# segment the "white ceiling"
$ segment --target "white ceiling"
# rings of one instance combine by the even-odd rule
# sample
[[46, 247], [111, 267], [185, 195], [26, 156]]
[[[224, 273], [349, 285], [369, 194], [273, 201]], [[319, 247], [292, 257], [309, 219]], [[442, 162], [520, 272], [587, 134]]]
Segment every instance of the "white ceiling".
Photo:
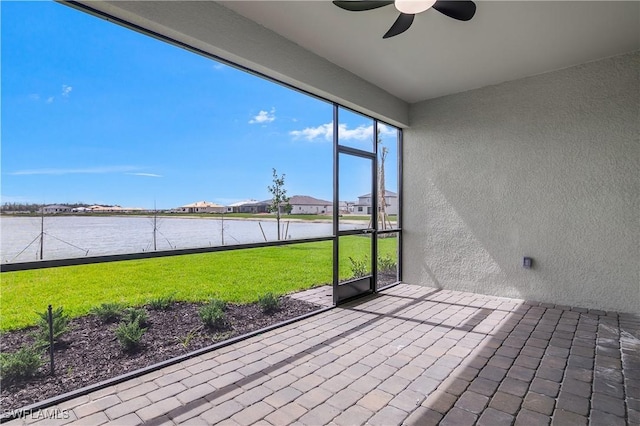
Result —
[[478, 1], [476, 16], [470, 22], [460, 22], [447, 17], [432, 9], [417, 15], [412, 27], [404, 34], [383, 41], [382, 37], [399, 14], [392, 5], [366, 12], [349, 12], [338, 8], [329, 1], [227, 1], [218, 3], [265, 27], [409, 103], [534, 75], [640, 49], [640, 2], [586, 1]]

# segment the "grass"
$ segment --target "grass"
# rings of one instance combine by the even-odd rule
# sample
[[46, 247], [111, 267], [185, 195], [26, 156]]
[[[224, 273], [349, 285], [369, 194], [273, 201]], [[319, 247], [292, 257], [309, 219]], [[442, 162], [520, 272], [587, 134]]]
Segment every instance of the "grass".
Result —
[[[66, 314], [72, 318], [87, 314], [93, 308], [105, 303], [121, 303], [126, 306], [140, 306], [155, 298], [172, 296], [178, 301], [206, 301], [213, 298], [232, 303], [255, 303], [260, 296], [268, 292], [280, 295], [332, 282], [332, 241], [282, 246], [137, 260], [2, 273], [0, 285], [0, 331], [13, 330], [36, 324], [37, 318], [36, 311], [45, 311], [50, 303], [54, 308], [63, 306]], [[355, 236], [341, 238], [340, 279], [351, 277], [349, 256], [370, 256], [369, 239]], [[395, 258], [397, 239], [385, 238], [378, 241], [380, 257], [389, 253]]]

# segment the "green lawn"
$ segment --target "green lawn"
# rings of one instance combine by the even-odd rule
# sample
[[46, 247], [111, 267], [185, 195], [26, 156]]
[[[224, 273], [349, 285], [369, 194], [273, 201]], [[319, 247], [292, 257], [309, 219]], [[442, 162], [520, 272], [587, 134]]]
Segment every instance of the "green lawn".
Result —
[[[36, 320], [35, 312], [45, 311], [49, 303], [55, 307], [62, 306], [71, 317], [83, 316], [93, 307], [106, 302], [119, 302], [129, 305], [142, 305], [152, 298], [175, 294], [176, 300], [193, 301], [203, 301], [213, 297], [236, 303], [254, 302], [263, 294], [270, 291], [279, 295], [332, 282], [332, 241], [283, 246], [137, 260], [2, 273], [0, 277], [0, 330], [18, 329], [34, 324]], [[348, 257], [363, 259], [369, 252], [368, 239], [356, 236], [341, 238], [341, 258], [340, 279], [346, 279], [352, 276]], [[379, 239], [379, 252], [381, 256], [390, 254], [395, 258], [397, 240], [393, 238]]]

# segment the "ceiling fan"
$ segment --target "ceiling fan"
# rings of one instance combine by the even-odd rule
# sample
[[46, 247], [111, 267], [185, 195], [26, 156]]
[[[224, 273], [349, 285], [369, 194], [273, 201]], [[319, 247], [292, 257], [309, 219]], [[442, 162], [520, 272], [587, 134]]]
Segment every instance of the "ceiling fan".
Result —
[[410, 27], [413, 22], [415, 15], [432, 8], [447, 16], [460, 21], [469, 21], [474, 15], [476, 10], [476, 6], [474, 2], [469, 0], [402, 0], [388, 1], [366, 0], [337, 0], [332, 2], [337, 6], [345, 10], [352, 11], [364, 11], [371, 10], [393, 4], [400, 13], [399, 16], [391, 27], [383, 37], [385, 39], [398, 35], [406, 31]]

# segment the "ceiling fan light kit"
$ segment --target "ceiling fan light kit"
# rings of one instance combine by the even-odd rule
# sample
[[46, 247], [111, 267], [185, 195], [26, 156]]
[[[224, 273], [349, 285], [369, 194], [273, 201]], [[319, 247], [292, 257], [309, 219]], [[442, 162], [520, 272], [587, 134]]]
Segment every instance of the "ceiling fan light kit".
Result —
[[386, 39], [400, 34], [408, 30], [412, 23], [416, 14], [420, 13], [432, 8], [449, 17], [461, 21], [467, 21], [473, 18], [476, 10], [476, 6], [474, 2], [470, 0], [402, 0], [388, 1], [366, 0], [334, 0], [333, 3], [337, 6], [348, 11], [367, 11], [393, 4], [400, 14], [392, 26], [383, 37]]
[[402, 13], [409, 14], [415, 14], [423, 12], [427, 10], [433, 6], [436, 2], [436, 0], [396, 0], [394, 4], [397, 10]]

